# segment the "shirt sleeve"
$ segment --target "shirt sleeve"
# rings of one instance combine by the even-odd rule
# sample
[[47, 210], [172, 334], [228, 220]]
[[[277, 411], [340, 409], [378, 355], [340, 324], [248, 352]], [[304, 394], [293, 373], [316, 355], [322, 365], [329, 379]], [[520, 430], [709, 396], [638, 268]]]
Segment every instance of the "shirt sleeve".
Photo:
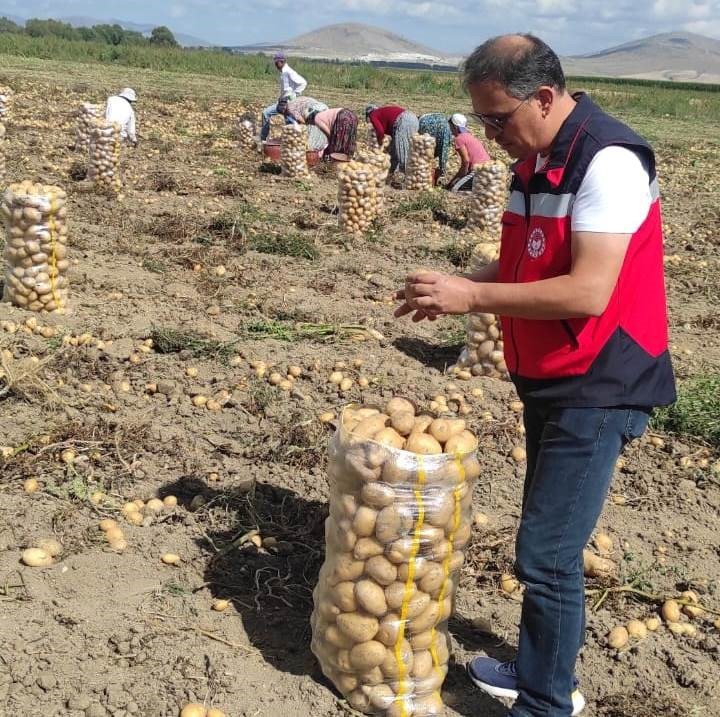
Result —
[[291, 80], [294, 86], [294, 91], [298, 94], [302, 94], [307, 86], [307, 81], [297, 72], [293, 69], [290, 69], [289, 74]]
[[571, 214], [571, 230], [604, 233], [631, 234], [638, 229], [645, 219], [653, 201], [650, 188], [648, 171], [639, 155], [623, 146], [610, 146], [599, 151], [592, 160], [577, 192]]

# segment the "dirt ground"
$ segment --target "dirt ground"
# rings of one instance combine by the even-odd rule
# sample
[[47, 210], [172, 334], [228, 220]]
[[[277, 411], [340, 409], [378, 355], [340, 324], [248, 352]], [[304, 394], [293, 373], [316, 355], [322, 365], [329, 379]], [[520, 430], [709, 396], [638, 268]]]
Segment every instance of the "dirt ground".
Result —
[[[277, 176], [259, 157], [239, 152], [233, 133], [234, 119], [250, 102], [264, 104], [274, 88], [241, 82], [138, 72], [140, 146], [123, 154], [125, 189], [119, 201], [82, 191], [83, 154], [73, 151], [75, 109], [81, 101], [102, 101], [109, 91], [130, 83], [120, 70], [4, 58], [0, 78], [16, 89], [6, 144], [10, 179], [39, 179], [68, 189], [71, 227], [71, 313], [38, 320], [54, 337], [22, 329], [30, 315], [1, 303], [0, 318], [21, 327], [13, 333], [0, 330], [0, 348], [16, 376], [9, 392], [0, 391], [0, 514], [0, 714], [44, 717], [175, 716], [187, 700], [215, 705], [233, 717], [325, 717], [355, 714], [322, 677], [308, 646], [311, 593], [323, 555], [323, 522], [327, 514], [326, 441], [331, 429], [317, 418], [351, 401], [376, 402], [397, 393], [427, 404], [437, 393], [463, 392], [473, 409], [468, 419], [480, 438], [483, 469], [474, 504], [489, 519], [473, 536], [450, 626], [454, 657], [443, 692], [448, 715], [500, 717], [507, 707], [473, 690], [464, 673], [465, 662], [479, 651], [504, 658], [514, 651], [520, 601], [500, 591], [499, 576], [511, 569], [523, 469], [509, 454], [521, 441], [512, 385], [488, 378], [454, 383], [443, 371], [459, 354], [463, 323], [449, 318], [430, 326], [392, 320], [392, 293], [407, 271], [424, 265], [454, 271], [473, 238], [461, 230], [464, 200], [421, 201], [402, 190], [390, 190], [383, 220], [373, 234], [361, 239], [340, 234], [335, 214], [337, 179], [325, 169], [300, 182]], [[720, 713], [720, 632], [712, 623], [718, 617], [720, 456], [692, 440], [654, 434], [627, 448], [599, 526], [613, 538], [617, 574], [604, 582], [588, 580], [588, 641], [577, 668], [590, 715], [609, 717], [711, 717]], [[720, 367], [718, 300], [718, 139], [700, 141], [675, 122], [636, 118], [658, 149], [666, 224], [672, 349], [680, 379]], [[610, 628], [658, 613], [662, 600], [693, 588], [709, 612], [693, 620], [695, 636], [675, 636], [665, 626], [620, 652], [606, 646]], [[132, 526], [119, 511], [125, 501], [176, 495], [180, 504]], [[48, 569], [22, 566], [20, 552], [45, 537], [58, 538], [65, 550]], [[285, 374], [290, 365], [303, 368], [291, 391], [283, 391], [256, 374], [258, 360]], [[129, 546], [122, 554], [111, 551], [97, 526], [102, 517], [118, 519]], [[339, 360], [353, 379], [366, 378], [369, 386], [341, 392], [327, 380]], [[594, 610], [605, 588], [630, 586], [646, 595], [614, 591]], [[219, 411], [193, 405], [196, 395], [217, 400]], [[406, 98], [411, 108], [431, 109], [432, 99]], [[160, 561], [168, 551], [182, 558], [174, 567]], [[231, 601], [225, 612], [211, 610], [215, 598]], [[28, 477], [40, 481], [37, 493], [22, 489]], [[349, 95], [357, 109], [368, 98]], [[337, 101], [340, 92], [318, 93]]]

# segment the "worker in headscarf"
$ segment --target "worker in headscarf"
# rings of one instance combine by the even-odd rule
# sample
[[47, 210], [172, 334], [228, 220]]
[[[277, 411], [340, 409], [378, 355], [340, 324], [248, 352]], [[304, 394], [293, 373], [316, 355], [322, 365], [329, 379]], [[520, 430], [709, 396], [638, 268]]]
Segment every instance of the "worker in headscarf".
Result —
[[403, 107], [395, 105], [388, 105], [380, 107], [371, 104], [366, 107], [365, 114], [366, 119], [374, 128], [378, 144], [382, 146], [385, 135], [392, 137], [389, 149], [391, 160], [389, 178], [397, 169], [405, 173], [410, 152], [411, 137], [419, 131], [419, 122], [417, 116]]
[[106, 104], [105, 118], [107, 122], [118, 124], [120, 128], [121, 139], [136, 147], [138, 140], [136, 130], [136, 118], [133, 106], [137, 99], [136, 92], [131, 88], [124, 88], [116, 95], [109, 97]]
[[326, 149], [324, 158], [329, 161], [331, 154], [344, 154], [349, 160], [354, 155], [356, 150], [358, 119], [357, 115], [349, 109], [343, 108], [333, 108], [320, 111], [312, 111], [307, 120], [309, 125], [319, 128], [329, 138], [329, 143]]
[[303, 93], [307, 86], [307, 81], [288, 64], [284, 53], [280, 52], [275, 54], [273, 58], [274, 64], [279, 73], [279, 91], [278, 100], [264, 109], [262, 113], [263, 121], [260, 137], [261, 141], [265, 141], [269, 135], [270, 129], [270, 118], [278, 113], [277, 108], [278, 101], [285, 99], [292, 100]]
[[482, 142], [467, 130], [467, 119], [464, 114], [456, 113], [450, 117], [447, 123], [454, 138], [454, 146], [461, 163], [459, 169], [446, 185], [449, 190], [454, 192], [471, 190], [475, 167], [479, 164], [492, 160]]

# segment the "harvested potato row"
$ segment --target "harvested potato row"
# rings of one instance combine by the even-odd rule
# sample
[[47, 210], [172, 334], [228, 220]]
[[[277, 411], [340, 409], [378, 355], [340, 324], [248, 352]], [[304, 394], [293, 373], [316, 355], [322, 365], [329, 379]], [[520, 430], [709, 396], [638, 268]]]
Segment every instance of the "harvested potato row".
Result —
[[383, 191], [383, 184], [378, 184], [378, 173], [372, 165], [359, 162], [351, 161], [338, 172], [338, 190], [339, 224], [342, 229], [352, 232], [364, 232], [371, 228], [373, 221], [378, 217], [378, 200]]
[[411, 137], [410, 153], [405, 181], [405, 190], [419, 190], [432, 188], [435, 165], [435, 138], [427, 134], [416, 134]]
[[303, 125], [293, 123], [285, 125], [282, 130], [281, 141], [281, 165], [283, 175], [292, 178], [303, 178], [308, 176], [307, 153], [308, 144], [307, 127]]
[[76, 118], [76, 133], [75, 150], [89, 151], [92, 132], [97, 122], [101, 117], [102, 109], [100, 105], [83, 102], [79, 107]]
[[7, 238], [3, 254], [6, 266], [3, 299], [23, 308], [37, 312], [63, 312], [67, 306], [68, 296], [68, 272], [67, 245], [68, 238], [66, 194], [61, 188], [26, 181], [8, 186], [4, 194], [0, 208]]
[[4, 124], [0, 123], [0, 188], [5, 187], [6, 177], [6, 170], [5, 147], [5, 140], [6, 130]]
[[483, 163], [476, 167], [473, 182], [472, 200], [468, 220], [468, 226], [474, 230], [488, 233], [488, 235], [494, 237], [494, 241], [499, 241], [500, 236], [502, 216], [507, 202], [508, 170], [504, 163], [495, 161]]
[[446, 624], [453, 611], [455, 592], [466, 546], [471, 536], [472, 488], [481, 471], [476, 455], [477, 441], [462, 419], [446, 419], [418, 413], [414, 403], [396, 396], [383, 409], [358, 405], [345, 409], [330, 448], [330, 513], [326, 523], [326, 557], [314, 594], [312, 649], [323, 671], [357, 711], [391, 717], [418, 717], [444, 714], [440, 690], [448, 669], [451, 648]]
[[110, 194], [118, 194], [122, 188], [122, 184], [119, 172], [121, 138], [119, 124], [109, 123], [103, 119], [97, 119], [91, 133], [91, 139], [89, 147], [89, 157], [88, 180], [93, 183], [98, 191]]
[[0, 86], [0, 123], [6, 123], [12, 103], [13, 91], [11, 88], [4, 86]]
[[249, 119], [243, 118], [238, 120], [237, 127], [237, 134], [239, 145], [242, 150], [256, 150], [255, 130], [252, 122]]

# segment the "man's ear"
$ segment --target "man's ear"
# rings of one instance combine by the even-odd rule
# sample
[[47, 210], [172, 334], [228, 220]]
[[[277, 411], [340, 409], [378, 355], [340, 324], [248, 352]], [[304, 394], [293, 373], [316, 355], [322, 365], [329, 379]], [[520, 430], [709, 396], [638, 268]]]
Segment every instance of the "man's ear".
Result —
[[536, 96], [539, 102], [543, 117], [545, 117], [551, 110], [556, 98], [556, 91], [551, 87], [547, 86], [543, 86], [537, 90]]

